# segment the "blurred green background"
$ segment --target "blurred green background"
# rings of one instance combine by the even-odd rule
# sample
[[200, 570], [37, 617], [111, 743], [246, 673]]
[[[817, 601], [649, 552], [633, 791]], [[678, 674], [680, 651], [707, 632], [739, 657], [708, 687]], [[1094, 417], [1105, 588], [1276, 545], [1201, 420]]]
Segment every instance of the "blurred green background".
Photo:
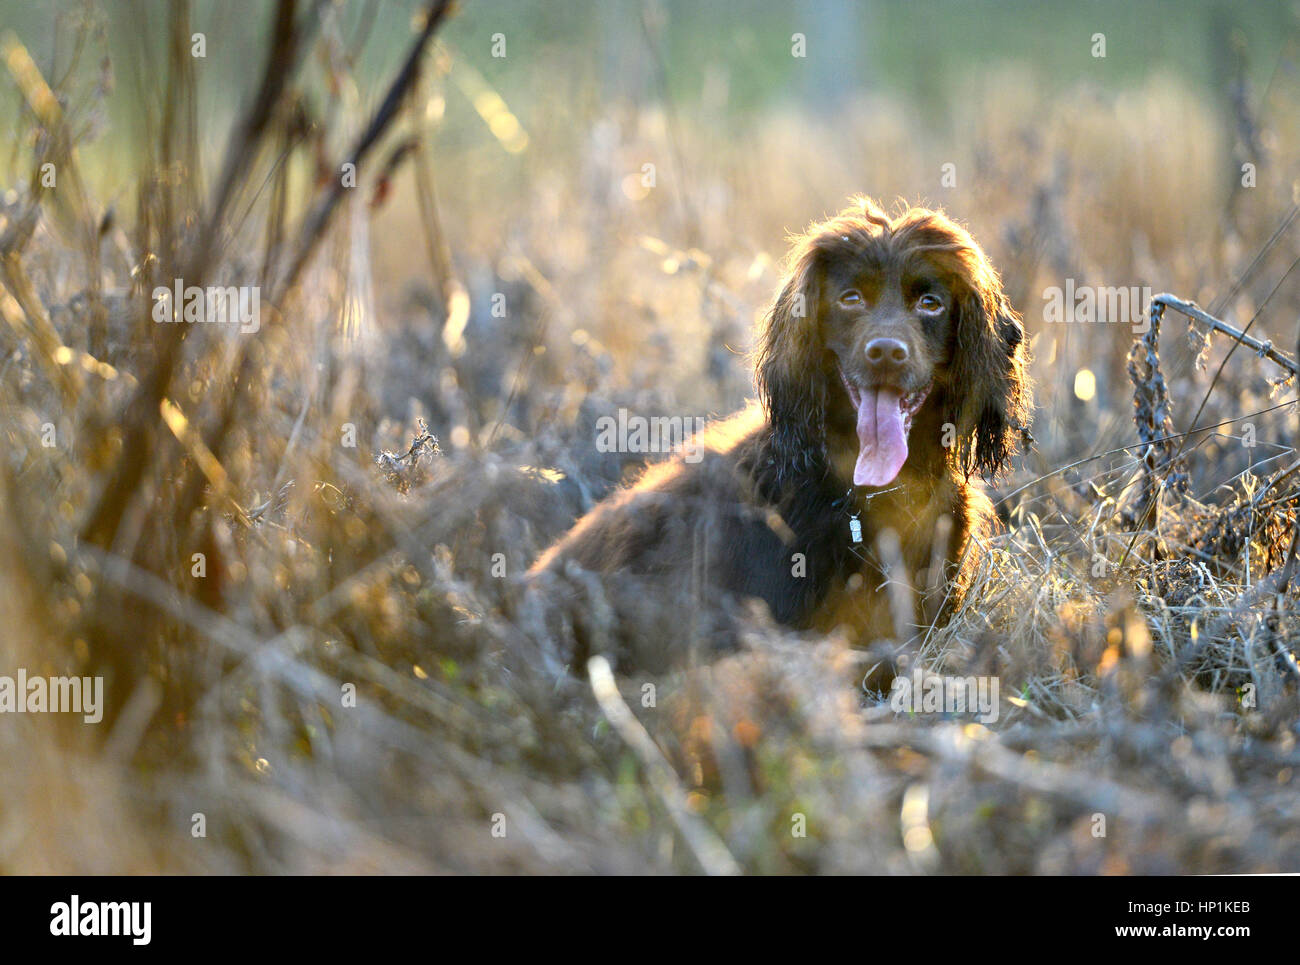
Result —
[[[1057, 94], [1083, 85], [1116, 92], [1167, 74], [1212, 100], [1225, 96], [1235, 70], [1229, 52], [1234, 44], [1249, 52], [1245, 76], [1256, 91], [1267, 90], [1279, 69], [1295, 70], [1280, 60], [1295, 22], [1295, 4], [1274, 0], [1090, 0], [1086, 3], [1037, 0], [807, 0], [791, 4], [622, 0], [553, 3], [542, 0], [466, 0], [438, 40], [487, 79], [530, 131], [562, 104], [577, 111], [626, 97], [667, 101], [686, 114], [707, 110], [709, 120], [741, 138], [755, 116], [779, 103], [833, 119], [846, 101], [868, 93], [902, 99], [918, 138], [946, 139], [961, 133], [960, 113], [967, 96], [991, 75], [1018, 72], [1041, 94]], [[135, 134], [135, 98], [163, 82], [167, 0], [111, 0], [88, 10], [81, 2], [0, 0], [0, 29], [12, 30], [46, 69], [70, 52], [58, 48], [56, 27], [89, 15], [107, 17], [107, 45], [123, 95], [110, 104], [108, 134], [95, 153], [110, 176], [128, 169], [120, 150]], [[212, 135], [250, 95], [261, 66], [273, 5], [263, 0], [195, 0], [192, 24], [208, 37], [208, 55], [198, 76], [203, 107]], [[416, 0], [344, 0], [338, 14], [347, 36], [368, 38], [356, 69], [363, 105], [371, 107], [409, 39]], [[448, 105], [443, 147], [470, 149], [488, 136], [463, 97]], [[0, 87], [0, 110], [7, 123], [18, 105], [17, 91], [5, 84]], [[807, 57], [791, 56], [791, 35], [807, 37]], [[1092, 57], [1092, 35], [1106, 34], [1106, 58]], [[492, 57], [493, 34], [506, 36], [507, 56]]]

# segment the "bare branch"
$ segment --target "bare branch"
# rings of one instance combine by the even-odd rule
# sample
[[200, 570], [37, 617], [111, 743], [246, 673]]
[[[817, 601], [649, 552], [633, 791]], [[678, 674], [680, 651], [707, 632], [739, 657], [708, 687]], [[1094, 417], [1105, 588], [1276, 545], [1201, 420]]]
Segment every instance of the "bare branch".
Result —
[[1169, 293], [1162, 293], [1152, 297], [1152, 303], [1172, 308], [1185, 316], [1227, 336], [1254, 350], [1262, 357], [1266, 357], [1294, 376], [1300, 373], [1300, 369], [1295, 360], [1273, 347], [1271, 341], [1261, 341], [1206, 312], [1193, 302], [1183, 300]]
[[722, 841], [688, 809], [684, 794], [672, 769], [650, 735], [632, 713], [617, 688], [609, 662], [602, 655], [590, 658], [587, 666], [593, 692], [603, 711], [619, 735], [640, 760], [650, 783], [667, 809], [683, 838], [705, 872], [714, 875], [739, 875], [740, 869]]

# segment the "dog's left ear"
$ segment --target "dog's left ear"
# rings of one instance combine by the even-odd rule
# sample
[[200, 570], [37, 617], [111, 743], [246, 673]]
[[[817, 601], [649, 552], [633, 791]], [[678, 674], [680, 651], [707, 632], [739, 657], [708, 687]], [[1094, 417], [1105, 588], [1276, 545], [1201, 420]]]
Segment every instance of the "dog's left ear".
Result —
[[957, 462], [968, 476], [973, 471], [990, 480], [1004, 470], [1017, 448], [1032, 441], [1028, 433], [1033, 394], [1027, 370], [1029, 355], [1022, 324], [1004, 295], [999, 277], [980, 250], [974, 249], [968, 269], [967, 292], [959, 299], [955, 350], [951, 367], [951, 420], [956, 428]]

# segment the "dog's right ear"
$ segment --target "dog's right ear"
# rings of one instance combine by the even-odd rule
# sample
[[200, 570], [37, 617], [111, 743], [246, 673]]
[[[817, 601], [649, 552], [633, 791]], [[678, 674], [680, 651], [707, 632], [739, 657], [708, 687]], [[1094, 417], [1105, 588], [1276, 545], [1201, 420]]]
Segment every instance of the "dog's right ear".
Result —
[[756, 364], [756, 385], [772, 431], [772, 443], [779, 472], [807, 469], [815, 458], [825, 458], [824, 416], [828, 391], [822, 357], [824, 349], [819, 316], [822, 264], [814, 237], [806, 237], [796, 244], [791, 255], [790, 270], [766, 315], [760, 336]]

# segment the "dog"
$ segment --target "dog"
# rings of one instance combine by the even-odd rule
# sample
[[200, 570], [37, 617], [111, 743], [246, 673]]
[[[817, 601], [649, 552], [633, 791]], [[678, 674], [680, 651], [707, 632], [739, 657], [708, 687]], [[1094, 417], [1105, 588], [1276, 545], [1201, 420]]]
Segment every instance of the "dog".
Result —
[[[754, 360], [758, 401], [693, 440], [694, 460], [680, 458], [652, 466], [635, 482], [597, 505], [534, 563], [528, 579], [559, 576], [607, 579], [634, 573], [707, 607], [711, 600], [761, 599], [774, 619], [792, 628], [843, 634], [855, 646], [902, 637], [948, 618], [966, 593], [981, 542], [1001, 527], [991, 502], [972, 476], [994, 478], [1030, 439], [1031, 389], [1025, 331], [1003, 292], [998, 273], [968, 231], [939, 211], [912, 207], [891, 217], [869, 198], [858, 198], [836, 216], [815, 225], [792, 243], [786, 276], [763, 320]], [[687, 619], [680, 613], [667, 615], [661, 630]]]

